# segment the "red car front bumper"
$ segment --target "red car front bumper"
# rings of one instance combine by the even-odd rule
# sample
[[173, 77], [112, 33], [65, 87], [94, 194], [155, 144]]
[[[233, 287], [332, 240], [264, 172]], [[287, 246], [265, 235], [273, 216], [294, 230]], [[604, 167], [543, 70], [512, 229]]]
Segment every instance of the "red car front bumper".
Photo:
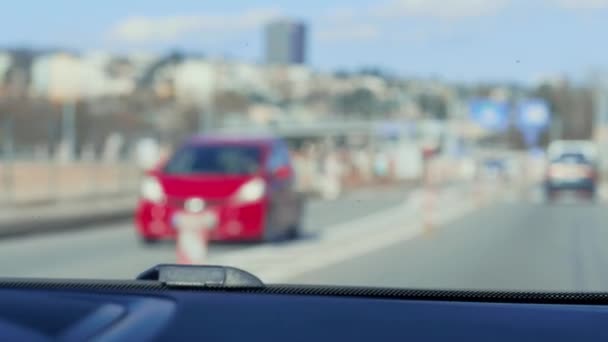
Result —
[[[226, 203], [213, 206], [205, 210], [213, 211], [217, 215], [218, 221], [216, 226], [212, 228], [210, 238], [215, 241], [233, 241], [260, 240], [263, 238], [268, 204], [266, 200], [262, 200], [251, 204], [243, 205], [237, 205]], [[138, 205], [135, 215], [135, 223], [139, 234], [144, 238], [152, 240], [169, 239], [176, 238], [177, 232], [173, 219], [174, 215], [183, 209], [166, 204], [157, 204], [147, 201], [142, 200]]]

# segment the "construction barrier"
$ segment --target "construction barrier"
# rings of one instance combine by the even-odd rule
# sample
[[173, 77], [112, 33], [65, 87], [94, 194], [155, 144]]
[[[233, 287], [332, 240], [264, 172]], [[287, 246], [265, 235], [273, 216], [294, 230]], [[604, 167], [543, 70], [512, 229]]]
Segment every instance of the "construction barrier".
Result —
[[181, 264], [204, 264], [207, 257], [210, 233], [211, 229], [217, 224], [217, 219], [215, 212], [204, 212], [204, 202], [199, 203], [186, 203], [187, 212], [178, 213], [175, 219], [175, 224], [177, 228], [176, 250], [177, 258], [177, 262]]

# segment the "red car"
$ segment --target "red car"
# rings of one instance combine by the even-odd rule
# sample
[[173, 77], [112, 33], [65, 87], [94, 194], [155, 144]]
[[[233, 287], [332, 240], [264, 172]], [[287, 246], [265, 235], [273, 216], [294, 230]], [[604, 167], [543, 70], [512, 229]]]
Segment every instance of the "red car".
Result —
[[185, 213], [198, 213], [211, 233], [211, 239], [225, 241], [254, 240], [272, 240], [280, 238], [292, 238], [297, 236], [302, 216], [302, 200], [294, 188], [294, 175], [287, 146], [282, 140], [270, 137], [254, 138], [195, 137], [183, 145], [161, 166], [147, 174], [141, 185], [141, 197], [135, 215], [136, 227], [144, 242], [150, 242], [175, 237], [179, 219]]

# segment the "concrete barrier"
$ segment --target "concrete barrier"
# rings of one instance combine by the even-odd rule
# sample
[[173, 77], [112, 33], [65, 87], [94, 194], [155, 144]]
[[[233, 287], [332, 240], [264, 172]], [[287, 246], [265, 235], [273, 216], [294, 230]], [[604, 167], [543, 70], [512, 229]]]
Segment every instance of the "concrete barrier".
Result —
[[10, 211], [6, 210], [0, 213], [0, 238], [19, 237], [29, 235], [51, 233], [73, 230], [80, 230], [103, 227], [105, 225], [124, 221], [133, 217], [136, 201], [134, 197], [128, 196], [94, 200], [89, 202], [77, 201], [51, 205], [39, 205], [22, 208], [14, 208]]
[[81, 198], [89, 198], [124, 193], [135, 193], [138, 185], [140, 172], [134, 165], [126, 163], [119, 163], [77, 162], [61, 164], [52, 162], [17, 161], [9, 163], [0, 163], [0, 191], [4, 205], [19, 205], [31, 203], [48, 202]]

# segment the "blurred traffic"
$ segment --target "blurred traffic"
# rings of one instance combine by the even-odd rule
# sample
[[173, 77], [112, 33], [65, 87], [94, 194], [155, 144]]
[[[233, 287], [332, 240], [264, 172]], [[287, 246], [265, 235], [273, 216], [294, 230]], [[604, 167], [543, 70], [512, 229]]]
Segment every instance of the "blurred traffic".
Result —
[[[502, 26], [502, 38], [486, 40], [475, 32], [459, 31], [462, 36], [476, 38], [462, 52], [463, 41], [437, 31], [393, 42], [398, 25], [419, 25], [422, 19], [450, 29], [467, 22], [503, 16], [503, 8], [521, 9], [507, 1], [492, 9], [479, 2], [450, 2], [445, 14], [435, 2], [396, 1], [382, 5], [370, 4], [348, 10], [310, 7], [306, 12], [287, 3], [277, 12], [248, 7], [179, 17], [163, 10], [154, 15], [126, 16], [127, 4], [107, 4], [122, 10], [112, 18], [112, 30], [91, 48], [62, 41], [63, 48], [47, 48], [35, 42], [0, 48], [0, 261], [0, 275], [91, 277], [127, 277], [155, 263], [215, 263], [242, 267], [272, 281], [328, 282], [404, 286], [550, 288], [608, 288], [608, 282], [595, 276], [606, 255], [595, 243], [608, 243], [603, 227], [603, 207], [608, 197], [608, 75], [600, 66], [588, 72], [593, 63], [578, 62], [579, 69], [554, 63], [572, 58], [551, 52], [567, 50], [551, 36], [536, 37], [526, 50], [515, 43], [526, 37]], [[525, 12], [550, 20], [553, 12], [535, 8]], [[543, 277], [537, 270], [553, 270], [560, 275]], [[388, 14], [394, 12], [409, 19], [398, 21]], [[59, 0], [63, 7], [77, 11], [75, 5]], [[554, 11], [574, 11], [557, 4]], [[568, 272], [558, 272], [558, 265], [568, 265]], [[497, 60], [490, 50], [501, 51]], [[377, 284], [384, 275], [389, 283]], [[147, 10], [158, 9], [151, 1]]]
[[286, 144], [280, 140], [265, 137], [247, 138], [213, 138], [207, 137], [192, 140], [180, 147], [168, 161], [149, 174], [142, 182], [142, 199], [137, 210], [137, 224], [141, 235], [145, 241], [150, 242], [166, 237], [174, 237], [183, 220], [194, 220], [188, 225], [197, 225], [204, 229], [212, 230], [211, 236], [212, 240], [273, 240], [279, 237], [294, 238], [299, 235], [303, 211], [303, 200], [295, 190], [293, 170]]
[[547, 154], [548, 160], [546, 184], [546, 197], [551, 201], [555, 199], [561, 192], [568, 191], [575, 191], [584, 195], [593, 201], [597, 195], [597, 189], [601, 180], [599, 178], [599, 171], [596, 146], [591, 141], [555, 141], [550, 144]]

